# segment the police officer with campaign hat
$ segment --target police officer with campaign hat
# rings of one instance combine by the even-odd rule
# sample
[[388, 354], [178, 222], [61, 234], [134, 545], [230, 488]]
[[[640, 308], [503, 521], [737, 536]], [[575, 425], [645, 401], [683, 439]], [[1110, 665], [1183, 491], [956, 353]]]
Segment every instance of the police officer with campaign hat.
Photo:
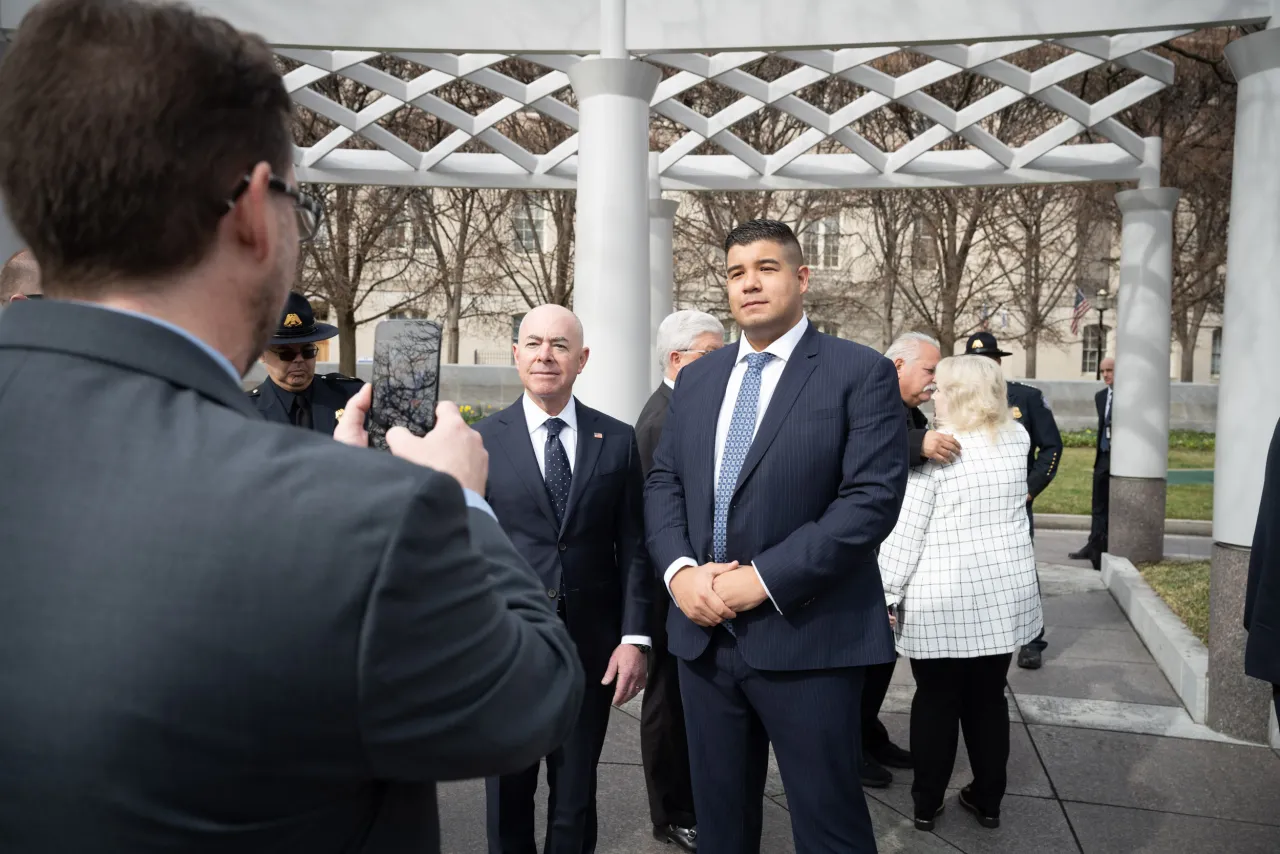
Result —
[[[1035, 387], [1014, 381], [1006, 381], [1007, 399], [1013, 416], [1029, 433], [1031, 448], [1028, 461], [1028, 516], [1034, 537], [1034, 520], [1031, 503], [1049, 484], [1057, 472], [1063, 450], [1063, 442], [1051, 410], [1041, 391]], [[964, 354], [990, 357], [998, 362], [1012, 354], [999, 348], [997, 340], [990, 332], [979, 332], [970, 336], [966, 343]], [[1020, 651], [1017, 666], [1029, 669], [1037, 669], [1041, 666], [1043, 649], [1047, 646], [1042, 634]]]
[[332, 434], [347, 403], [364, 385], [361, 380], [336, 373], [316, 376], [317, 342], [338, 336], [338, 329], [333, 325], [316, 322], [313, 310], [306, 298], [297, 293], [290, 293], [278, 329], [261, 358], [269, 378], [248, 393], [266, 419]]

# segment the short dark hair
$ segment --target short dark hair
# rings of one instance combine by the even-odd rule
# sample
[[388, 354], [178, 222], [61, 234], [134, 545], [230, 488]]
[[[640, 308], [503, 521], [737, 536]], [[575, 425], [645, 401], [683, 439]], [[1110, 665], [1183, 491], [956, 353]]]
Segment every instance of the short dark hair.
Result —
[[243, 34], [224, 21], [197, 12], [185, 5], [134, 0], [43, 0], [26, 15], [0, 67], [0, 181], [11, 219], [39, 262], [44, 286], [54, 296], [92, 297], [106, 291], [114, 280], [153, 278], [190, 269], [206, 256], [239, 179], [264, 160], [281, 175], [291, 160], [291, 102], [270, 49], [260, 37]]
[[802, 247], [792, 229], [783, 222], [767, 219], [756, 219], [741, 224], [732, 229], [725, 238], [724, 249], [726, 255], [733, 246], [745, 246], [764, 241], [774, 242], [784, 247], [792, 256], [792, 260], [797, 268], [804, 264]]

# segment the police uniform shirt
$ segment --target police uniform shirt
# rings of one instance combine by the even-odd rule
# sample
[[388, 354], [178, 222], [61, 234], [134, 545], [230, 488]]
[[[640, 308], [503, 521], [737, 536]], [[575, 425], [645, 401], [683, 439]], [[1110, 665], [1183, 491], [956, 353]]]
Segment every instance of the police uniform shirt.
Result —
[[294, 425], [293, 414], [294, 401], [301, 397], [310, 404], [311, 416], [310, 429], [332, 435], [348, 401], [364, 386], [363, 381], [337, 373], [316, 376], [310, 386], [300, 395], [281, 388], [268, 379], [248, 393], [263, 416], [267, 420]]

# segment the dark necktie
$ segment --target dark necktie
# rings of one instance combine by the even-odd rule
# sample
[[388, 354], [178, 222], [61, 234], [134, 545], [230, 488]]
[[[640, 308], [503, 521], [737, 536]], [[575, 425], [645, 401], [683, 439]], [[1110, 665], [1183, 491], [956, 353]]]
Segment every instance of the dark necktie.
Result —
[[302, 394], [295, 394], [294, 400], [290, 415], [290, 419], [294, 425], [304, 428], [309, 429], [313, 428], [312, 412], [309, 400]]
[[1103, 434], [1100, 438], [1100, 451], [1105, 452], [1110, 452], [1110, 437], [1112, 418], [1112, 392], [1109, 390], [1104, 404], [1105, 410]]
[[550, 418], [545, 423], [547, 434], [544, 456], [544, 481], [555, 515], [557, 524], [562, 525], [567, 506], [571, 485], [572, 475], [568, 457], [564, 446], [558, 437], [567, 424], [559, 418]]

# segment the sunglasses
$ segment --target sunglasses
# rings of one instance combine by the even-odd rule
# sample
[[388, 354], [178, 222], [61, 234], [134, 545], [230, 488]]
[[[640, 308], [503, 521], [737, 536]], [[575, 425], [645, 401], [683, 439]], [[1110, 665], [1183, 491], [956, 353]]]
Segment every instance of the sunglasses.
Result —
[[300, 356], [305, 360], [309, 360], [314, 358], [318, 355], [319, 349], [314, 346], [305, 346], [300, 348], [286, 347], [276, 347], [270, 348], [270, 352], [282, 361], [287, 362], [293, 362]]

